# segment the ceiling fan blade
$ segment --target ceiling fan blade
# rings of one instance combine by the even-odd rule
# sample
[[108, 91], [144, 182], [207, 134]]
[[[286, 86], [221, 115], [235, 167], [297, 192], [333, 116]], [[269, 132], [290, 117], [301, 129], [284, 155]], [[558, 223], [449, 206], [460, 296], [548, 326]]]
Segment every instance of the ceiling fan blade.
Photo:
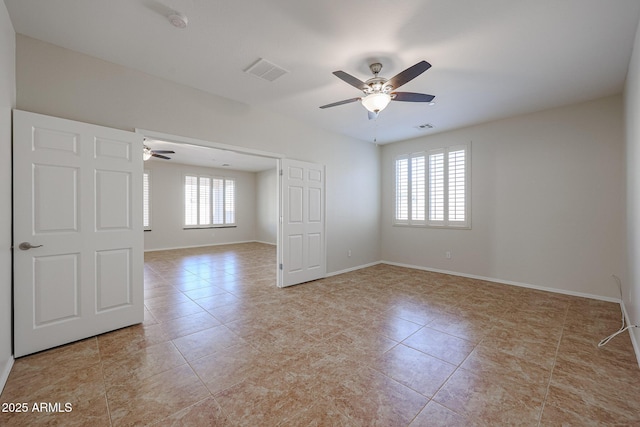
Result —
[[175, 151], [167, 150], [153, 150], [152, 148], [151, 152], [153, 153], [160, 154], [175, 154]]
[[364, 82], [353, 76], [343, 71], [337, 71], [333, 72], [333, 74], [342, 80], [351, 85], [357, 88], [357, 89], [364, 90], [367, 86]]
[[161, 158], [159, 159], [164, 159], [168, 160], [172, 158], [158, 154], [154, 153], [150, 154], [154, 157]]
[[377, 119], [379, 113], [375, 113], [375, 112], [368, 111], [368, 119], [370, 120]]
[[436, 97], [432, 95], [418, 93], [408, 92], [395, 92], [391, 94], [396, 96], [391, 99], [395, 101], [414, 102], [430, 102]]
[[388, 84], [391, 85], [395, 90], [418, 76], [430, 68], [432, 66], [428, 62], [424, 60], [406, 69], [395, 76], [388, 80]]
[[357, 97], [359, 98], [353, 98], [325, 105], [318, 107], [322, 109], [323, 109], [341, 105], [358, 101], [362, 98]]

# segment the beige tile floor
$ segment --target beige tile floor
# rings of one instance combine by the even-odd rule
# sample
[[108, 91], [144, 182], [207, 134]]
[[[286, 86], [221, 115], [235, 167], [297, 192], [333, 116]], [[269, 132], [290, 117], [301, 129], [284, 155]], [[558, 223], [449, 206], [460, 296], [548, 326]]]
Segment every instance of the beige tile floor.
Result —
[[120, 426], [139, 425], [176, 426], [359, 426], [640, 425], [640, 372], [626, 332], [601, 349], [595, 343], [620, 327], [619, 305], [386, 265], [380, 265], [286, 289], [275, 288], [275, 248], [261, 243], [147, 253], [145, 257], [145, 323], [16, 360], [0, 402], [5, 403], [71, 402], [72, 412], [44, 413], [0, 413], [0, 425]]

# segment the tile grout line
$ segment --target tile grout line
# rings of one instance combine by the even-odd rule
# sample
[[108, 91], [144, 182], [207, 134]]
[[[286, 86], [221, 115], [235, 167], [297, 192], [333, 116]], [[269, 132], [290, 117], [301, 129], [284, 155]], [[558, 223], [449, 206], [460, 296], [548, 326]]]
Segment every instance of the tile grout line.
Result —
[[551, 370], [549, 374], [549, 378], [546, 389], [544, 397], [542, 403], [538, 420], [538, 427], [540, 427], [546, 404], [555, 368], [559, 351], [560, 345], [562, 341], [564, 335], [564, 331], [566, 326], [567, 318], [571, 303], [570, 301], [565, 309], [562, 330], [560, 336], [558, 340]]
[[[432, 395], [428, 397], [408, 386], [407, 387], [412, 390], [428, 399], [424, 406], [421, 409], [413, 418], [408, 425], [409, 427], [431, 401], [466, 419], [467, 417], [441, 403], [433, 399], [438, 393], [448, 382], [455, 373], [460, 369], [465, 369], [460, 367], [470, 356], [482, 341], [484, 338], [479, 341], [461, 362], [457, 365], [433, 355], [424, 352], [403, 342], [423, 329], [426, 328], [457, 338], [462, 339], [460, 337], [428, 327], [429, 324], [433, 322], [432, 320], [404, 339], [396, 344], [393, 348], [395, 348], [399, 345], [403, 345], [409, 348], [456, 367], [447, 377]], [[389, 376], [389, 378], [397, 382], [398, 381]], [[387, 375], [381, 372], [384, 375], [388, 377]]]
[[111, 414], [111, 410], [108, 397], [107, 390], [107, 384], [105, 375], [104, 368], [103, 358], [100, 350], [100, 346], [98, 336], [95, 337], [98, 354], [100, 362], [100, 368], [102, 376], [102, 380], [104, 391], [104, 395], [108, 418], [109, 416], [109, 422], [110, 426], [113, 426], [113, 422]]
[[484, 336], [479, 342], [475, 344], [473, 348], [469, 353], [456, 367], [453, 371], [447, 378], [440, 386], [429, 400], [439, 405], [460, 416], [465, 419], [469, 419], [466, 415], [462, 414], [447, 406], [443, 403], [434, 400], [434, 398], [442, 389], [449, 381], [453, 375], [461, 369], [464, 371], [466, 371], [462, 366], [464, 363], [471, 355], [484, 339]]

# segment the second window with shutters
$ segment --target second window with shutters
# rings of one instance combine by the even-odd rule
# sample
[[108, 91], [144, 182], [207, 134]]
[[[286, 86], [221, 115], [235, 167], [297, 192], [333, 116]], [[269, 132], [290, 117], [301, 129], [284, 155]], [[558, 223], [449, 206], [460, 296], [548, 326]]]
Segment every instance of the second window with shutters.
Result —
[[184, 175], [184, 194], [185, 198], [184, 203], [184, 224], [185, 228], [197, 228], [212, 227], [235, 226], [235, 181], [229, 178], [204, 176]]
[[395, 163], [396, 169], [395, 174], [396, 188], [394, 224], [399, 225], [444, 227], [455, 228], [470, 228], [470, 211], [469, 207], [470, 197], [469, 173], [470, 167], [469, 145], [460, 145], [430, 150], [426, 152], [417, 153], [397, 157]]

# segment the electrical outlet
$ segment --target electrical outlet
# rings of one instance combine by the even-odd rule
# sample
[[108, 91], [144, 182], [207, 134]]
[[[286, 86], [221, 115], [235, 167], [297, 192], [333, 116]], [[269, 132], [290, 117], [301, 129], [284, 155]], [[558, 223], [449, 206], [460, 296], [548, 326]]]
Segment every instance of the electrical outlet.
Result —
[[451, 259], [452, 257], [451, 253], [450, 251], [446, 251], [445, 254], [446, 259]]
[[351, 257], [352, 253], [352, 251], [350, 250], [348, 250], [348, 257]]

